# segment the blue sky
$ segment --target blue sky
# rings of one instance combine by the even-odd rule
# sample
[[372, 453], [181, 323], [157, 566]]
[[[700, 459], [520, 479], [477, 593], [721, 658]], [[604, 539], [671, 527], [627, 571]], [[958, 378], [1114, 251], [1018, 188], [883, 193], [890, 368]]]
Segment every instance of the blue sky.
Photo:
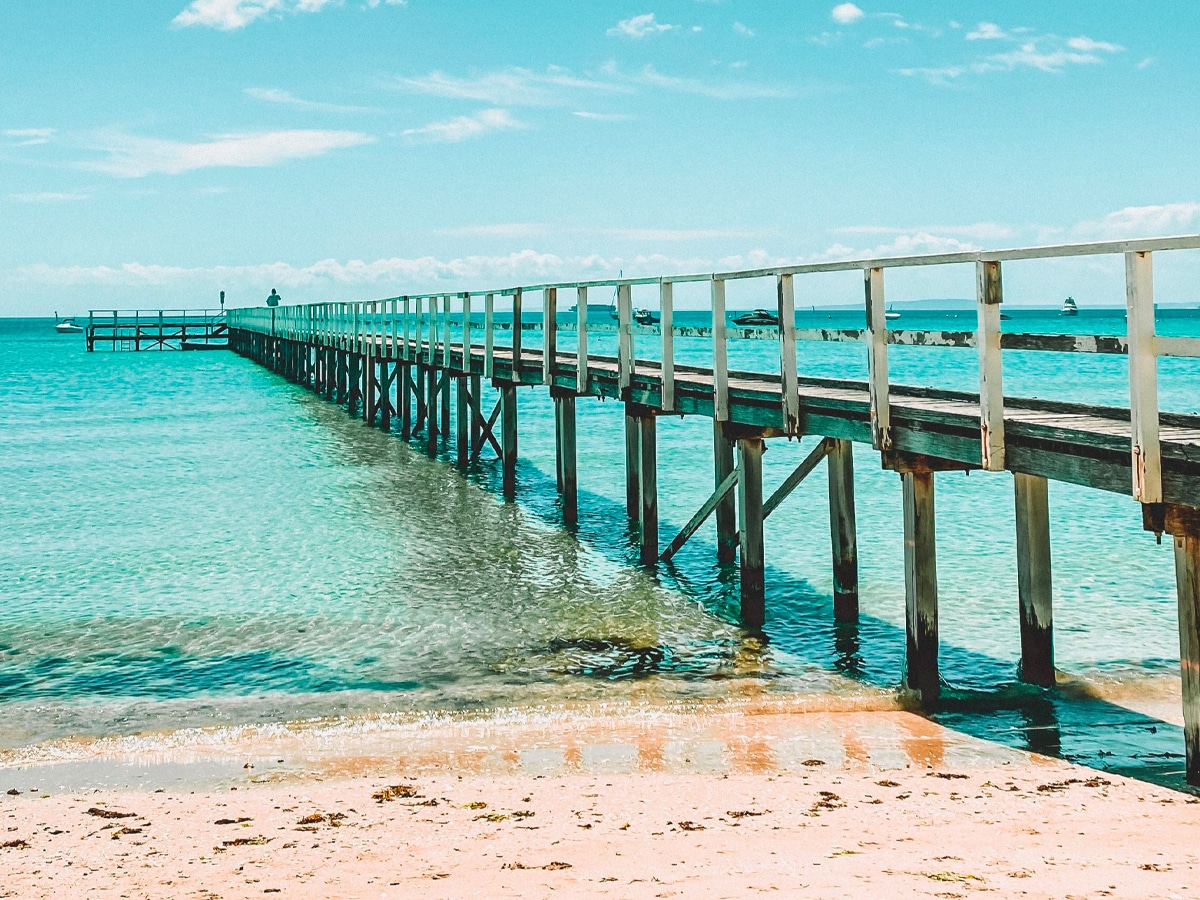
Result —
[[[525, 282], [716, 269], [848, 257], [1200, 231], [1200, 3], [782, 2], [669, 0], [633, 3], [338, 0], [6, 0], [0, 7], [0, 314], [15, 315], [103, 306], [198, 306], [226, 290], [232, 304], [257, 303], [274, 286], [290, 301], [370, 298], [423, 290], [497, 287]], [[1119, 261], [1074, 261], [1011, 276], [1012, 302], [1052, 302], [1069, 292], [1098, 303], [1121, 302]], [[899, 278], [891, 297], [970, 296], [972, 274], [963, 269]], [[1191, 301], [1184, 267], [1161, 266], [1159, 296]], [[811, 288], [808, 299], [844, 303], [850, 281]]]

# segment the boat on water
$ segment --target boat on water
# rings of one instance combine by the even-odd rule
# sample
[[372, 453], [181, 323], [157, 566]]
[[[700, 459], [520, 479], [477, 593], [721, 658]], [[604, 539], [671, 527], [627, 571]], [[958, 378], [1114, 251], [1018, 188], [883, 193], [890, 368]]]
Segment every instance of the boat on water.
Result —
[[1060, 314], [1063, 316], [1076, 316], [1079, 314], [1077, 304], [1072, 297], [1068, 297], [1064, 302]]
[[890, 307], [885, 310], [884, 316], [886, 320], [894, 320], [900, 318], [901, 314], [895, 311]]
[[644, 308], [635, 308], [632, 313], [632, 319], [635, 324], [646, 326], [652, 326], [659, 323], [659, 317], [651, 311]]
[[68, 334], [81, 333], [84, 331], [83, 327], [76, 324], [73, 318], [69, 317], [60, 319], [56, 311], [55, 314], [56, 322], [55, 329], [58, 334]]
[[778, 315], [768, 310], [762, 309], [756, 309], [751, 312], [736, 316], [733, 320], [733, 324], [741, 326], [777, 326], [780, 324]]

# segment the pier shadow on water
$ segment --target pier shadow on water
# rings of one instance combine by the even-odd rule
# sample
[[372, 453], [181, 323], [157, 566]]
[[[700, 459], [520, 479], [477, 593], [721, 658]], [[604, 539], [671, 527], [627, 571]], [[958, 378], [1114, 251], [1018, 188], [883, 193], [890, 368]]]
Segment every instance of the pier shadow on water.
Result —
[[[577, 550], [600, 555], [628, 575], [635, 574], [698, 605], [696, 612], [734, 626], [735, 637], [719, 635], [706, 645], [682, 649], [667, 642], [648, 643], [614, 630], [599, 633], [582, 621], [577, 630], [562, 622], [551, 639], [513, 651], [512, 668], [535, 678], [539, 672], [613, 680], [648, 678], [656, 675], [713, 682], [734, 677], [759, 679], [768, 689], [789, 690], [795, 671], [881, 691], [895, 690], [903, 677], [905, 634], [902, 626], [863, 614], [857, 624], [834, 624], [831, 598], [794, 574], [767, 563], [767, 621], [762, 631], [747, 632], [738, 625], [738, 575], [736, 566], [716, 564], [715, 547], [697, 535], [673, 561], [650, 570], [639, 565], [636, 533], [621, 502], [579, 487], [580, 525], [564, 527], [554, 478], [523, 458], [518, 461], [516, 503], [503, 504], [517, 516], [526, 515], [578, 542]], [[1052, 691], [1021, 683], [1012, 662], [942, 641], [939, 648], [944, 694], [936, 711], [925, 713], [931, 720], [954, 731], [1008, 747], [1061, 759], [1194, 794], [1183, 778], [1183, 734], [1180, 726], [1105, 699], [1085, 683], [1068, 680]], [[453, 467], [452, 442], [441, 443], [438, 459], [465, 484], [470, 482], [501, 503], [500, 461], [483, 458], [463, 474]], [[470, 491], [453, 494], [463, 508], [431, 506], [423, 510], [412, 493], [390, 499], [406, 516], [472, 519], [478, 513], [480, 497]], [[387, 441], [401, 443], [398, 435], [365, 441], [347, 432], [342, 449], [365, 464], [388, 464]], [[423, 437], [413, 437], [411, 463], [428, 462]], [[970, 673], [971, 687], [955, 687], [956, 673]], [[662, 534], [674, 533], [680, 525], [662, 520]]]

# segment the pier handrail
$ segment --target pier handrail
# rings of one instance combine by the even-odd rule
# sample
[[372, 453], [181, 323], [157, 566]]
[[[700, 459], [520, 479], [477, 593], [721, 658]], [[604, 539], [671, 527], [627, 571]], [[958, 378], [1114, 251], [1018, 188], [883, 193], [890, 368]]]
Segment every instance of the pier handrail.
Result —
[[[1156, 359], [1160, 356], [1200, 357], [1200, 339], [1156, 336], [1151, 255], [1159, 251], [1200, 249], [1200, 234], [1167, 237], [845, 260], [708, 273], [554, 282], [489, 290], [419, 293], [367, 301], [230, 309], [231, 326], [298, 340], [328, 342], [360, 352], [381, 342], [392, 347], [400, 335], [402, 357], [422, 361], [450, 360], [451, 303], [458, 302], [464, 318], [464, 355], [476, 347], [469, 324], [471, 297], [484, 297], [484, 374], [491, 377], [495, 332], [510, 329], [514, 374], [522, 371], [522, 331], [542, 331], [542, 382], [552, 383], [557, 357], [557, 302], [559, 289], [576, 291], [578, 390], [587, 389], [587, 332], [601, 330], [587, 323], [587, 298], [590, 288], [615, 289], [618, 318], [618, 379], [623, 392], [631, 391], [635, 378], [654, 373], [661, 386], [663, 410], [674, 409], [674, 337], [678, 334], [712, 338], [712, 406], [718, 422], [729, 418], [729, 382], [725, 286], [730, 281], [775, 278], [779, 327], [767, 331], [780, 341], [779, 372], [785, 432], [798, 434], [800, 407], [796, 341], [807, 340], [866, 343], [872, 443], [880, 451], [892, 449], [888, 345], [976, 348], [978, 355], [981, 466], [988, 471], [1005, 469], [1004, 410], [1002, 349], [1126, 354], [1129, 368], [1132, 472], [1132, 496], [1144, 505], [1163, 502]], [[1003, 262], [1119, 254], [1125, 255], [1127, 335], [1057, 335], [1001, 334], [999, 313], [1003, 298], [1001, 270]], [[883, 274], [887, 269], [956, 264], [975, 264], [977, 325], [973, 332], [887, 329]], [[797, 275], [861, 271], [864, 273], [865, 330], [795, 328], [794, 281]], [[659, 361], [639, 360], [635, 350], [635, 336], [657, 332], [639, 327], [633, 318], [632, 287], [658, 285], [661, 322]], [[708, 329], [681, 329], [674, 325], [674, 284], [710, 282]], [[525, 323], [523, 316], [523, 296], [534, 291], [542, 293], [542, 320]], [[512, 325], [495, 321], [495, 296], [512, 298]], [[753, 336], [733, 330], [733, 339]], [[429, 326], [428, 340], [422, 334], [425, 320]]]

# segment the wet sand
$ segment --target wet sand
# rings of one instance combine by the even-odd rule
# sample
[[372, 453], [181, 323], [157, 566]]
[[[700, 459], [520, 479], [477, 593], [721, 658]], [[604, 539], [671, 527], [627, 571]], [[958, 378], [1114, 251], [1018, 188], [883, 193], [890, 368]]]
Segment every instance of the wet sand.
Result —
[[104, 743], [65, 762], [6, 767], [0, 774], [15, 793], [0, 793], [0, 896], [30, 898], [70, 896], [106, 897], [593, 897], [898, 896], [1147, 897], [1195, 896], [1200, 855], [1200, 800], [1183, 793], [968, 738], [904, 711], [810, 713], [768, 708], [702, 714], [548, 716], [428, 723], [402, 728], [243, 730], [237, 738], [208, 732], [147, 742]]

